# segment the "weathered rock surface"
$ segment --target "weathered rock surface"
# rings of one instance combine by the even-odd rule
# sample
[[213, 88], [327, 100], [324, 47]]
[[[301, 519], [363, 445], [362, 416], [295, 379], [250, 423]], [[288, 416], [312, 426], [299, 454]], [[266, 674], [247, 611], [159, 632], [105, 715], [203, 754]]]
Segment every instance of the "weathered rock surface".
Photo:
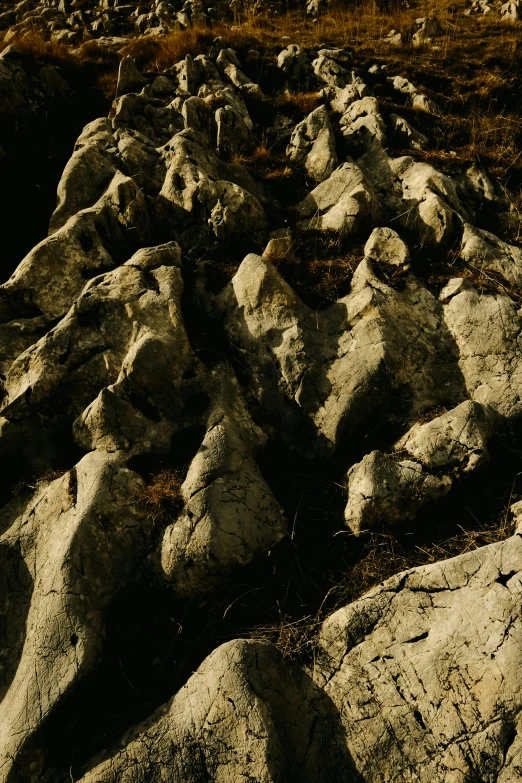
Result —
[[450, 560], [400, 573], [353, 604], [334, 613], [324, 624], [319, 637], [320, 653], [311, 674], [286, 667], [269, 646], [240, 640], [222, 646], [208, 658], [171, 702], [127, 736], [81, 778], [85, 782], [141, 779], [160, 780], [162, 769], [168, 768], [173, 780], [197, 781], [204, 770], [216, 780], [253, 776], [267, 782], [295, 776], [301, 780], [371, 781], [412, 780], [462, 783], [477, 774], [484, 780], [513, 781], [520, 774], [518, 728], [520, 705], [518, 674], [520, 655], [520, 619], [519, 604], [522, 545], [519, 535], [505, 541]]
[[332, 615], [323, 626], [319, 641], [325, 656], [315, 675], [338, 710], [344, 727], [346, 745], [365, 781], [411, 780], [461, 783], [475, 776], [488, 781], [515, 781], [520, 774], [518, 661], [520, 653], [520, 615], [519, 611], [522, 544], [519, 535], [504, 541], [450, 560], [405, 572], [379, 586], [358, 601]]

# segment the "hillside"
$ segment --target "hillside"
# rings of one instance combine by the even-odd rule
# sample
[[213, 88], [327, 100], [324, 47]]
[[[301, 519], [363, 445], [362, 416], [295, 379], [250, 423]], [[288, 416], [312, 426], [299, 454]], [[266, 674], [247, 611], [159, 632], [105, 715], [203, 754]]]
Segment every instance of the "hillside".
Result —
[[4, 187], [0, 304], [0, 783], [236, 783], [513, 783], [522, 779], [522, 375], [522, 6], [517, 1], [357, 5], [311, 0], [303, 7], [275, 0], [132, 3], [88, 0], [1, 1], [0, 10], [0, 168]]

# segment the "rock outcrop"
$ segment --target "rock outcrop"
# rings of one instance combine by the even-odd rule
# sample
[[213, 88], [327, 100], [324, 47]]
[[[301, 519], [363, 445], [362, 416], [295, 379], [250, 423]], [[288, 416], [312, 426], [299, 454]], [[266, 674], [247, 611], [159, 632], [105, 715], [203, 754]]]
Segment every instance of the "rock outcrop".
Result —
[[[519, 534], [446, 560], [404, 570], [324, 618], [323, 605], [338, 587], [331, 559], [360, 555], [367, 534], [392, 538], [406, 525], [411, 536], [465, 488], [487, 476], [502, 438], [515, 455], [522, 405], [521, 310], [522, 250], [498, 228], [512, 220], [507, 197], [477, 164], [447, 174], [423, 157], [432, 140], [415, 125], [420, 111], [434, 123], [442, 110], [430, 93], [378, 66], [358, 66], [351, 51], [327, 45], [313, 52], [291, 43], [274, 58], [265, 81], [254, 49], [245, 58], [218, 37], [203, 55], [187, 55], [162, 73], [142, 73], [130, 55], [121, 58], [114, 102], [107, 117], [93, 118], [81, 132], [60, 180], [49, 230], [0, 289], [0, 783], [196, 781], [311, 781], [323, 783], [512, 782], [522, 775], [519, 723], [522, 544]], [[129, 683], [140, 703], [108, 731], [94, 730], [74, 759], [82, 700], [96, 678], [102, 692], [108, 659], [122, 660], [108, 649], [110, 615], [135, 590], [161, 596], [169, 626], [180, 637], [190, 615], [200, 612], [206, 622], [179, 653], [179, 671], [153, 696]], [[44, 37], [76, 45], [93, 37], [117, 51], [133, 29], [155, 36], [236, 16], [248, 7], [190, 0], [183, 5], [41, 4], [26, 0], [0, 16], [8, 40], [37, 29]], [[313, 616], [306, 591], [298, 595], [301, 617], [317, 635], [309, 661], [290, 662], [253, 632], [267, 606], [279, 612], [281, 638], [292, 573], [278, 594], [283, 547], [296, 550], [292, 568], [299, 572], [302, 541], [312, 550], [319, 539], [311, 584], [319, 570], [324, 601]], [[0, 55], [0, 112], [27, 112], [71, 89], [55, 68], [40, 69], [37, 79], [14, 47]], [[339, 294], [310, 298], [302, 280], [327, 260], [344, 269]], [[302, 486], [302, 475], [327, 477], [330, 508], [299, 528], [300, 505], [316, 489]], [[521, 527], [520, 499], [510, 472], [495, 510]], [[432, 47], [443, 31], [435, 19], [420, 16], [410, 39], [415, 47]], [[155, 628], [157, 650], [149, 669], [163, 669], [176, 641]], [[228, 626], [227, 614], [263, 590], [248, 619]], [[374, 86], [378, 84], [397, 98], [392, 110]], [[307, 13], [319, 17], [325, 4], [311, 2]], [[294, 95], [306, 87], [313, 100]]]

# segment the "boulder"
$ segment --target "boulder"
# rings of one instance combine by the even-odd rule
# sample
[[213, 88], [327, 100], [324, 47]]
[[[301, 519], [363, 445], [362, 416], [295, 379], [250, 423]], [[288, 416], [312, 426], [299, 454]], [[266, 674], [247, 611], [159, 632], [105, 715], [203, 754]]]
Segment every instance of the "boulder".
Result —
[[323, 105], [314, 110], [302, 122], [295, 126], [286, 153], [290, 160], [304, 166], [306, 173], [316, 182], [321, 182], [327, 179], [332, 174], [338, 163], [333, 130], [326, 107]]

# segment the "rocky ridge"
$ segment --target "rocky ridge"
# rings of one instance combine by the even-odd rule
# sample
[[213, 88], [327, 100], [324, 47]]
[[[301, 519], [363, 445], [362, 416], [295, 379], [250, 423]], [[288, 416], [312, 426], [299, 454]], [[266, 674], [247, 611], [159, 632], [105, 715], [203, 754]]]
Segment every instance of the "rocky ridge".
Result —
[[[349, 50], [325, 46], [312, 52], [290, 43], [276, 57], [282, 96], [305, 83], [318, 105], [299, 119], [275, 108], [262, 81], [229, 45], [218, 37], [205, 55], [187, 56], [160, 74], [141, 74], [132, 57], [121, 58], [115, 100], [107, 117], [94, 118], [81, 132], [61, 178], [48, 232], [0, 288], [0, 452], [4, 478], [1, 496], [0, 779], [4, 781], [237, 781], [514, 781], [520, 778], [519, 699], [521, 535], [455, 557], [404, 571], [326, 617], [318, 631], [313, 660], [289, 663], [267, 642], [230, 636], [162, 700], [143, 700], [138, 717], [81, 753], [55, 747], [58, 733], [80, 742], [72, 716], [85, 697], [81, 691], [106, 665], [111, 612], [136, 586], [168, 596], [171, 623], [183, 624], [180, 607], [196, 615], [231, 583], [253, 592], [255, 565], [295, 534], [296, 518], [291, 519], [273, 478], [285, 458], [339, 469], [345, 491], [338, 529], [354, 547], [368, 532], [421, 523], [423, 513], [484, 475], [499, 440], [516, 447], [521, 408], [522, 346], [518, 288], [522, 274], [522, 250], [503, 233], [519, 221], [509, 199], [477, 164], [451, 176], [414, 155], [431, 141], [401, 114], [383, 109], [377, 87], [384, 84], [403, 106], [436, 116], [439, 105], [409, 80], [376, 64], [360, 69]], [[324, 242], [361, 249], [342, 296], [319, 306], [299, 296], [284, 274], [304, 245]], [[22, 107], [66, 88], [56, 71], [28, 79], [22, 55], [12, 45], [0, 54], [0, 71]], [[280, 178], [260, 178], [244, 150], [267, 138], [296, 177], [289, 196]], [[451, 271], [433, 287], [422, 267], [436, 254], [451, 259]], [[167, 513], [151, 513], [150, 501], [160, 475], [170, 483]], [[361, 436], [379, 420], [393, 423], [374, 443]], [[279, 451], [281, 462], [269, 469], [266, 457]]]

